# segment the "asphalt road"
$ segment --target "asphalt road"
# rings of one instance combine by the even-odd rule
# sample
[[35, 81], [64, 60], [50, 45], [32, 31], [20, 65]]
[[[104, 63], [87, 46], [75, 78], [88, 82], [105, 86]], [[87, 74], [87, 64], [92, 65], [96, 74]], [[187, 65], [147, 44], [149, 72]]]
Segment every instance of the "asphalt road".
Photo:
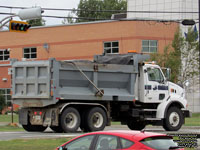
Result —
[[[50, 129], [49, 128], [44, 132], [43, 133], [37, 132], [28, 132], [24, 131], [12, 132], [0, 132], [0, 138], [1, 142], [3, 140], [22, 139], [26, 139], [39, 138], [52, 138], [69, 137], [74, 137], [83, 134], [81, 131], [79, 131], [76, 133], [55, 133]], [[168, 134], [191, 134], [200, 135], [200, 127], [187, 127], [183, 126], [180, 130], [175, 132], [171, 131], [166, 131], [161, 127], [148, 126], [145, 130], [146, 131], [152, 132], [156, 132]], [[106, 127], [105, 130], [130, 130], [124, 125], [114, 125], [112, 126]]]

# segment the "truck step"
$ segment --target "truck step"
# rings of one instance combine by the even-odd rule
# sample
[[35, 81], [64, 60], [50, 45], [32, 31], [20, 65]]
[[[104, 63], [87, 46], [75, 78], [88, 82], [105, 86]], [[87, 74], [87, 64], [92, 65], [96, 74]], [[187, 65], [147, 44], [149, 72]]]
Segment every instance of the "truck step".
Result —
[[144, 111], [157, 111], [157, 109], [141, 109]]
[[161, 120], [161, 118], [146, 118], [143, 120], [153, 120], [151, 121]]

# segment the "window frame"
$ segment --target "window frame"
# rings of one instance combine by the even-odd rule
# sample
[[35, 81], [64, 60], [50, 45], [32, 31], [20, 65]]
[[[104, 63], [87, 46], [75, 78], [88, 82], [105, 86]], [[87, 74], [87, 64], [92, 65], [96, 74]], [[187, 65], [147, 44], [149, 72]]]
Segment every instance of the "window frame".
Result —
[[[104, 41], [103, 44], [103, 53], [108, 54], [119, 54], [119, 41], [117, 40], [115, 41]], [[105, 47], [105, 44], [109, 43], [110, 43], [110, 47]], [[118, 44], [118, 46], [113, 46], [113, 42], [114, 43], [117, 42]], [[118, 51], [117, 53], [112, 51], [114, 50], [112, 49], [116, 49], [117, 47]], [[110, 53], [106, 52], [110, 49]]]
[[[10, 51], [7, 49], [0, 49], [0, 52], [2, 52], [2, 54], [0, 54], [0, 58], [2, 57], [3, 59], [0, 59], [0, 62], [1, 61], [9, 61], [10, 57]], [[5, 52], [8, 52], [8, 54], [5, 54]], [[8, 55], [8, 59], [5, 59], [7, 57]]]
[[[158, 40], [142, 40], [142, 47], [141, 52], [144, 53], [157, 53], [158, 51]], [[147, 41], [148, 43], [148, 45], [144, 45], [143, 42], [144, 42]], [[152, 42], [156, 42], [156, 46], [155, 46], [152, 44], [150, 43]], [[156, 51], [151, 51], [151, 48], [156, 48]], [[145, 51], [142, 49], [147, 48], [148, 50], [149, 51]]]
[[[24, 47], [23, 50], [23, 58], [30, 59], [37, 59], [37, 47]], [[29, 49], [29, 52], [26, 52], [25, 54], [25, 49]], [[32, 52], [32, 49], [35, 49], [35, 52]], [[28, 54], [29, 58], [25, 57], [26, 54], [27, 56]], [[32, 57], [32, 55], [35, 55], [35, 57]]]

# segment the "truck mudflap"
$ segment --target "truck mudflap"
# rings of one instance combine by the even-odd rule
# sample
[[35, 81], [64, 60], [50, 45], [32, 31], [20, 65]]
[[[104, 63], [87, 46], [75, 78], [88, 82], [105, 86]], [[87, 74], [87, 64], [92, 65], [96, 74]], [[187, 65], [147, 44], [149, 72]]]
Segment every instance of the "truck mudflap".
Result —
[[185, 118], [192, 117], [192, 112], [188, 110], [182, 110], [183, 115]]
[[28, 109], [20, 109], [19, 112], [19, 123], [22, 125], [27, 125], [28, 123]]

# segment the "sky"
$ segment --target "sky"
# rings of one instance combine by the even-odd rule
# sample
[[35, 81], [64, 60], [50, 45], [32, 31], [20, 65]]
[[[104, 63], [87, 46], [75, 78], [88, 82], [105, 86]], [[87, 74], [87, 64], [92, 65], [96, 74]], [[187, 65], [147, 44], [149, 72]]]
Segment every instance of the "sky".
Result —
[[[28, 7], [39, 6], [42, 8], [55, 8], [66, 9], [70, 9], [77, 8], [80, 0], [0, 0], [0, 6], [5, 6], [22, 7]], [[46, 9], [42, 15], [46, 15], [63, 16], [68, 16], [69, 11], [48, 11]], [[47, 25], [57, 25], [62, 24], [63, 19], [48, 18], [44, 17], [43, 19], [47, 22], [44, 23]], [[0, 8], [0, 13], [18, 13], [19, 9], [10, 9]], [[0, 20], [1, 20], [7, 16], [9, 15], [0, 15]], [[12, 19], [15, 20], [21, 20], [17, 17], [16, 17]]]

